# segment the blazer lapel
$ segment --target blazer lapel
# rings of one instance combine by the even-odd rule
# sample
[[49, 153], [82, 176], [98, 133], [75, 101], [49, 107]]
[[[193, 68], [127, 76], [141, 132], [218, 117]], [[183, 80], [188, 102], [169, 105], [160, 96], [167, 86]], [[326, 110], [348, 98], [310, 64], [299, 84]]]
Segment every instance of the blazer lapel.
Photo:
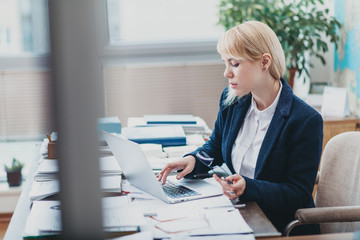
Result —
[[250, 105], [251, 101], [251, 94], [250, 94], [238, 100], [237, 104], [235, 105], [233, 109], [233, 113], [230, 126], [231, 126], [230, 130], [229, 131], [229, 136], [226, 147], [226, 157], [227, 161], [226, 161], [229, 168], [234, 174], [236, 172], [235, 171], [232, 164], [231, 154], [232, 152], [232, 148], [240, 129], [242, 125], [248, 109]]
[[277, 107], [270, 124], [260, 149], [256, 165], [254, 178], [256, 179], [260, 174], [267, 159], [272, 149], [275, 142], [278, 138], [278, 136], [281, 132], [286, 121], [286, 118], [290, 115], [291, 105], [292, 107], [293, 94], [291, 88], [282, 77], [281, 80], [283, 86], [279, 101]]
[[275, 112], [268, 130], [261, 146], [258, 157], [255, 170], [255, 174], [254, 178], [256, 179], [258, 177], [262, 170], [265, 162], [269, 155], [274, 144], [280, 133], [285, 122], [285, 120], [281, 114]]

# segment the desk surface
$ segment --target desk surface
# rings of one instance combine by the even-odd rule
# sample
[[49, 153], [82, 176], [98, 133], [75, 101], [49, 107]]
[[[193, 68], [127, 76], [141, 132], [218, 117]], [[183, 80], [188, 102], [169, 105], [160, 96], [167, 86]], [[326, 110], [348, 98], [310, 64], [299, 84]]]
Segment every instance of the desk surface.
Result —
[[274, 236], [281, 236], [281, 233], [277, 231], [277, 230], [270, 221], [265, 215], [258, 205], [254, 202], [246, 203], [246, 207], [242, 208], [239, 209], [239, 210], [244, 218], [248, 224], [254, 231], [254, 233], [255, 237]]
[[[5, 235], [4, 240], [18, 240], [22, 239], [22, 233], [25, 227], [27, 217], [30, 212], [30, 204], [29, 195], [31, 187], [33, 176], [37, 168], [37, 163], [38, 159], [34, 159], [31, 166], [28, 177], [28, 181], [25, 182], [23, 189], [7, 231]], [[256, 239], [282, 239], [281, 235], [276, 229], [265, 215], [260, 208], [255, 202], [246, 203], [246, 207], [238, 209], [254, 232]], [[316, 240], [329, 239], [340, 239], [333, 235], [328, 236], [320, 235], [310, 239]], [[342, 239], [352, 239], [353, 234], [344, 234], [346, 235], [341, 235]], [[297, 239], [302, 240], [309, 239], [307, 235], [305, 238], [289, 238], [295, 240]], [[324, 236], [320, 239], [319, 236]], [[324, 237], [330, 237], [328, 238], [322, 238]]]
[[351, 240], [356, 239], [354, 233], [337, 233], [333, 234], [327, 234], [311, 235], [303, 236], [283, 237], [271, 237], [257, 238], [255, 239], [268, 240]]
[[[36, 172], [38, 164], [38, 159], [34, 159], [29, 170], [28, 181], [25, 182], [23, 189], [7, 231], [5, 235], [5, 240], [18, 240], [22, 239], [22, 233], [25, 227], [27, 217], [30, 212], [30, 205], [29, 194], [31, 189], [31, 185], [34, 174]], [[256, 203], [249, 203], [243, 208], [239, 209], [242, 214], [244, 218], [248, 223], [254, 230], [255, 236], [281, 236], [281, 235], [267, 218], [259, 207]]]

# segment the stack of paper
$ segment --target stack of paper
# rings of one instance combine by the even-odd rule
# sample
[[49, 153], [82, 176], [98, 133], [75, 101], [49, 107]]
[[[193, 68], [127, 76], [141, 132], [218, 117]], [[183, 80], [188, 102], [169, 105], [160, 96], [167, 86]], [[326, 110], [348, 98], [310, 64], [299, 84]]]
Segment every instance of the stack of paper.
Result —
[[104, 157], [100, 157], [99, 160], [100, 168], [102, 176], [119, 175], [123, 172], [122, 171], [115, 157], [113, 156], [106, 156]]
[[106, 145], [102, 145], [104, 146], [99, 146], [99, 156], [112, 156], [113, 154], [109, 147]]
[[37, 181], [49, 181], [58, 179], [58, 161], [54, 159], [42, 159], [42, 160], [39, 164], [38, 170], [36, 172], [34, 176], [34, 180]]
[[204, 145], [205, 143], [204, 137], [202, 135], [198, 134], [190, 134], [192, 135], [187, 135], [187, 145], [194, 145], [198, 147], [200, 147]]
[[196, 124], [183, 125], [184, 130], [186, 134], [198, 134], [211, 135], [211, 131], [212, 132], [206, 123], [203, 119], [199, 117], [195, 117], [196, 121]]
[[55, 194], [59, 192], [60, 189], [58, 180], [53, 180], [49, 181], [34, 181], [32, 184], [29, 196], [31, 202], [42, 199]]
[[154, 233], [154, 238], [164, 238], [170, 236], [181, 236], [181, 240], [187, 236], [213, 236], [222, 235], [223, 239], [227, 239], [228, 234], [234, 235], [251, 234], [253, 231], [245, 221], [238, 210], [234, 208], [230, 200], [225, 195], [174, 204], [167, 204], [157, 199], [145, 199], [140, 194], [138, 199], [134, 193], [135, 199], [134, 204], [141, 208], [143, 213], [146, 215], [151, 215], [149, 224], [145, 230], [150, 230]]
[[195, 145], [189, 145], [185, 146], [169, 147], [167, 147], [163, 148], [164, 152], [167, 153], [168, 157], [171, 158], [180, 158], [184, 156], [186, 154], [196, 150], [197, 148], [197, 146]]
[[209, 136], [211, 134], [211, 130], [203, 119], [197, 116], [189, 115], [173, 115], [144, 115], [144, 117], [129, 117], [127, 125], [129, 127], [144, 126], [149, 125], [164, 125], [179, 124], [183, 127], [185, 134], [200, 134]]
[[152, 169], [155, 174], [159, 173], [166, 164], [176, 160], [179, 160], [179, 158], [147, 158], [148, 162], [149, 162]]
[[[59, 181], [57, 180], [52, 180], [48, 181], [34, 181], [32, 184], [29, 196], [31, 202], [38, 200], [40, 200], [53, 195], [59, 193], [60, 189]], [[112, 175], [108, 176], [102, 176], [100, 179], [101, 187], [103, 192], [114, 192], [121, 193], [122, 187], [121, 189], [121, 184], [122, 180], [121, 175]]]
[[[118, 233], [122, 229], [129, 234], [139, 231], [139, 227], [146, 224], [142, 211], [129, 203], [131, 202], [130, 197], [124, 196], [115, 197], [103, 198], [102, 204], [103, 220], [103, 225], [105, 232], [112, 232], [115, 228]], [[61, 233], [62, 229], [61, 218], [61, 205], [59, 201], [35, 201], [32, 206], [32, 208], [28, 217], [23, 235], [24, 239], [29, 238], [54, 235]]]
[[[34, 176], [34, 180], [37, 181], [49, 181], [58, 179], [58, 160], [52, 159], [43, 159], [40, 163], [37, 171]], [[122, 172], [118, 163], [114, 156], [108, 156], [104, 157], [100, 157], [99, 159], [100, 169], [102, 173], [102, 176], [120, 175]]]
[[[33, 181], [30, 193], [30, 201], [39, 200], [58, 193], [60, 189], [59, 185], [58, 176], [58, 160], [52, 159], [41, 159], [37, 172], [34, 175], [34, 181]], [[108, 156], [106, 157], [100, 157], [99, 162], [101, 174], [101, 187], [104, 192], [121, 192], [121, 175], [122, 171], [117, 161], [114, 156]]]
[[160, 158], [160, 159], [168, 157], [167, 156], [167, 154], [163, 151], [162, 146], [161, 144], [140, 144], [141, 149], [143, 150], [145, 154], [148, 159], [153, 158]]

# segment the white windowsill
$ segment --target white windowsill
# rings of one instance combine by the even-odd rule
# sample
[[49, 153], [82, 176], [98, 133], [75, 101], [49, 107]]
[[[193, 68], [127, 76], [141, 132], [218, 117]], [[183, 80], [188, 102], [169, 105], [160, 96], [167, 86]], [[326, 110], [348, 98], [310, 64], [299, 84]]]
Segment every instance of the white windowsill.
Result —
[[17, 187], [9, 187], [7, 182], [1, 182], [0, 185], [0, 203], [1, 201], [0, 208], [0, 214], [3, 213], [10, 213], [14, 212], [18, 199], [20, 196], [22, 190], [22, 186], [24, 184], [24, 180], [21, 186]]

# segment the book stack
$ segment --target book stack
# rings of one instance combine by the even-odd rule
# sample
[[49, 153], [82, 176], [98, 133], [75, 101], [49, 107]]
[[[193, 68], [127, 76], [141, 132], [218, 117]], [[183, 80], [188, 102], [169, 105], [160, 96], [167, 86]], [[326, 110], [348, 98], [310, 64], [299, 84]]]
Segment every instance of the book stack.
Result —
[[[31, 202], [45, 198], [53, 195], [59, 192], [60, 190], [58, 178], [58, 160], [54, 159], [41, 159], [38, 169], [34, 175], [34, 180], [30, 192], [30, 200]], [[101, 174], [101, 187], [104, 192], [121, 192], [121, 183], [122, 179], [121, 177], [122, 171], [119, 165], [114, 156], [107, 156], [105, 157], [100, 157], [99, 162]]]
[[181, 125], [186, 135], [195, 134], [210, 135], [211, 131], [204, 120], [199, 117], [187, 114], [171, 114], [167, 115], [145, 115], [142, 117], [132, 117], [128, 118], [128, 122], [127, 127], [144, 126], [154, 126], [175, 125]]
[[105, 139], [104, 139], [102, 134], [101, 131], [107, 131], [107, 132], [120, 134], [122, 128], [121, 123], [118, 117], [114, 116], [115, 117], [108, 117], [98, 118], [98, 124], [97, 122], [98, 128], [98, 133], [100, 145], [106, 145], [105, 143]]

